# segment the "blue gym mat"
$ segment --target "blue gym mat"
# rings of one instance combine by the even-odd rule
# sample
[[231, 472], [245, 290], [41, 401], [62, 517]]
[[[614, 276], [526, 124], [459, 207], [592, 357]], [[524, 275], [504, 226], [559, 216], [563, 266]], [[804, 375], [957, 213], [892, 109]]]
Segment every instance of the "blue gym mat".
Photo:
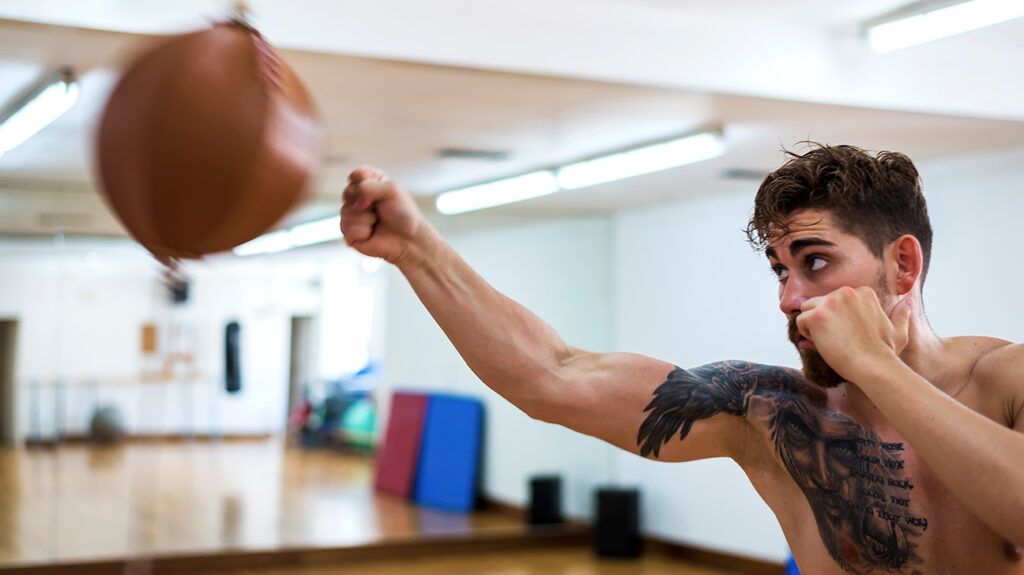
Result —
[[438, 394], [429, 396], [423, 433], [414, 499], [422, 505], [453, 511], [469, 511], [474, 507], [477, 490], [477, 481], [480, 462], [483, 418], [483, 406], [479, 400], [455, 396]]

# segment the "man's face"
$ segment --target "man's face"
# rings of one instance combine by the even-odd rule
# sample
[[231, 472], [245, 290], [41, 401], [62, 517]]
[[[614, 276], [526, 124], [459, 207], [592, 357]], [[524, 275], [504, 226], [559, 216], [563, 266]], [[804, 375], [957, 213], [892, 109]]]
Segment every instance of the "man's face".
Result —
[[843, 382], [843, 378], [829, 366], [815, 349], [813, 342], [801, 336], [796, 327], [796, 319], [804, 302], [811, 298], [826, 295], [843, 286], [857, 287], [868, 286], [875, 290], [884, 310], [890, 309], [893, 300], [881, 260], [870, 251], [864, 241], [843, 231], [835, 224], [832, 215], [825, 211], [808, 209], [796, 213], [788, 220], [789, 234], [772, 235], [766, 253], [773, 271], [779, 280], [779, 307], [789, 320], [789, 337], [799, 351], [805, 376], [811, 381], [824, 387], [834, 387]]

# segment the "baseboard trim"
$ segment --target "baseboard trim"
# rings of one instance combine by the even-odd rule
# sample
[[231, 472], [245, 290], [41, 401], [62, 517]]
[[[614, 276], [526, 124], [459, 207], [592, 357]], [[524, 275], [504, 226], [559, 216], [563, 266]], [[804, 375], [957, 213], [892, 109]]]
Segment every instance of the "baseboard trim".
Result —
[[[747, 575], [782, 575], [786, 567], [782, 564], [688, 545], [650, 536], [644, 536], [643, 543], [646, 551], [711, 567], [719, 568]], [[526, 513], [523, 507], [484, 497], [481, 501], [481, 507], [526, 519]], [[578, 522], [571, 521], [567, 523], [579, 526], [586, 525]]]
[[503, 502], [498, 500], [487, 497], [481, 497], [478, 501], [478, 509], [483, 510], [494, 511], [507, 516], [525, 519], [527, 515], [525, 509], [520, 506]]
[[122, 575], [126, 573], [145, 573], [149, 575], [174, 575], [190, 573], [259, 568], [280, 568], [332, 564], [349, 564], [353, 562], [392, 559], [398, 556], [405, 558], [425, 558], [458, 554], [560, 547], [578, 547], [590, 541], [591, 533], [589, 529], [570, 525], [455, 536], [445, 536], [387, 541], [360, 546], [329, 548], [297, 548], [261, 551], [243, 551], [197, 554], [168, 555], [120, 560], [109, 560], [0, 567], [0, 575]]
[[[109, 445], [117, 445], [121, 443], [176, 443], [199, 442], [233, 442], [266, 441], [276, 436], [270, 433], [238, 434], [231, 433], [218, 435], [208, 434], [195, 434], [191, 435], [179, 434], [133, 434], [124, 436], [120, 440]], [[91, 438], [87, 435], [74, 435], [62, 436], [59, 440], [50, 438], [45, 439], [27, 438], [23, 441], [26, 447], [39, 448], [51, 448], [66, 444], [79, 444], [94, 443]], [[107, 445], [102, 443], [95, 443], [97, 445]]]
[[647, 550], [667, 556], [747, 575], [783, 575], [785, 568], [783, 564], [682, 544], [657, 538], [648, 537], [643, 540]]
[[[0, 566], [0, 575], [122, 575], [126, 573], [144, 573], [148, 575], [176, 575], [201, 571], [208, 572], [257, 568], [283, 568], [314, 565], [341, 564], [394, 558], [398, 556], [410, 558], [427, 558], [466, 553], [524, 550], [557, 547], [588, 547], [593, 543], [591, 527], [578, 522], [570, 521], [560, 525], [528, 527], [512, 530], [473, 533], [466, 535], [408, 538], [347, 547], [314, 547], [288, 548], [260, 551], [231, 551], [208, 553], [165, 555], [108, 560]], [[644, 537], [644, 551], [747, 575], [780, 575], [785, 571], [782, 564], [691, 546], [653, 537]], [[523, 508], [484, 497], [481, 501], [481, 508], [523, 517], [525, 513]]]

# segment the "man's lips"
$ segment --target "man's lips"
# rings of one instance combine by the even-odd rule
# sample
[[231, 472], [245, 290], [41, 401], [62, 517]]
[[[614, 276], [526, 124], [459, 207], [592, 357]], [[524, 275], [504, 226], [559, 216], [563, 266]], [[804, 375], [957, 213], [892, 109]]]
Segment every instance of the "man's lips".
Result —
[[796, 342], [798, 349], [803, 350], [807, 349], [808, 350], [814, 350], [814, 345], [812, 341], [802, 336], [799, 336]]

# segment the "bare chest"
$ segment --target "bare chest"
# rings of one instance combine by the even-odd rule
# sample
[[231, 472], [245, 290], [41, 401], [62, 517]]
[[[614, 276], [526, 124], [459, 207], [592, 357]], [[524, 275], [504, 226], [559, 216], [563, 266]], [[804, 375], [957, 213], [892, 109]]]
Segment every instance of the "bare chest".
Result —
[[948, 491], [907, 441], [893, 433], [879, 434], [837, 411], [808, 405], [799, 398], [771, 397], [751, 402], [751, 415], [768, 448], [774, 470], [752, 481], [776, 513], [798, 561], [807, 573], [984, 573], [1024, 575], [1024, 566], [995, 534], [960, 503]]

